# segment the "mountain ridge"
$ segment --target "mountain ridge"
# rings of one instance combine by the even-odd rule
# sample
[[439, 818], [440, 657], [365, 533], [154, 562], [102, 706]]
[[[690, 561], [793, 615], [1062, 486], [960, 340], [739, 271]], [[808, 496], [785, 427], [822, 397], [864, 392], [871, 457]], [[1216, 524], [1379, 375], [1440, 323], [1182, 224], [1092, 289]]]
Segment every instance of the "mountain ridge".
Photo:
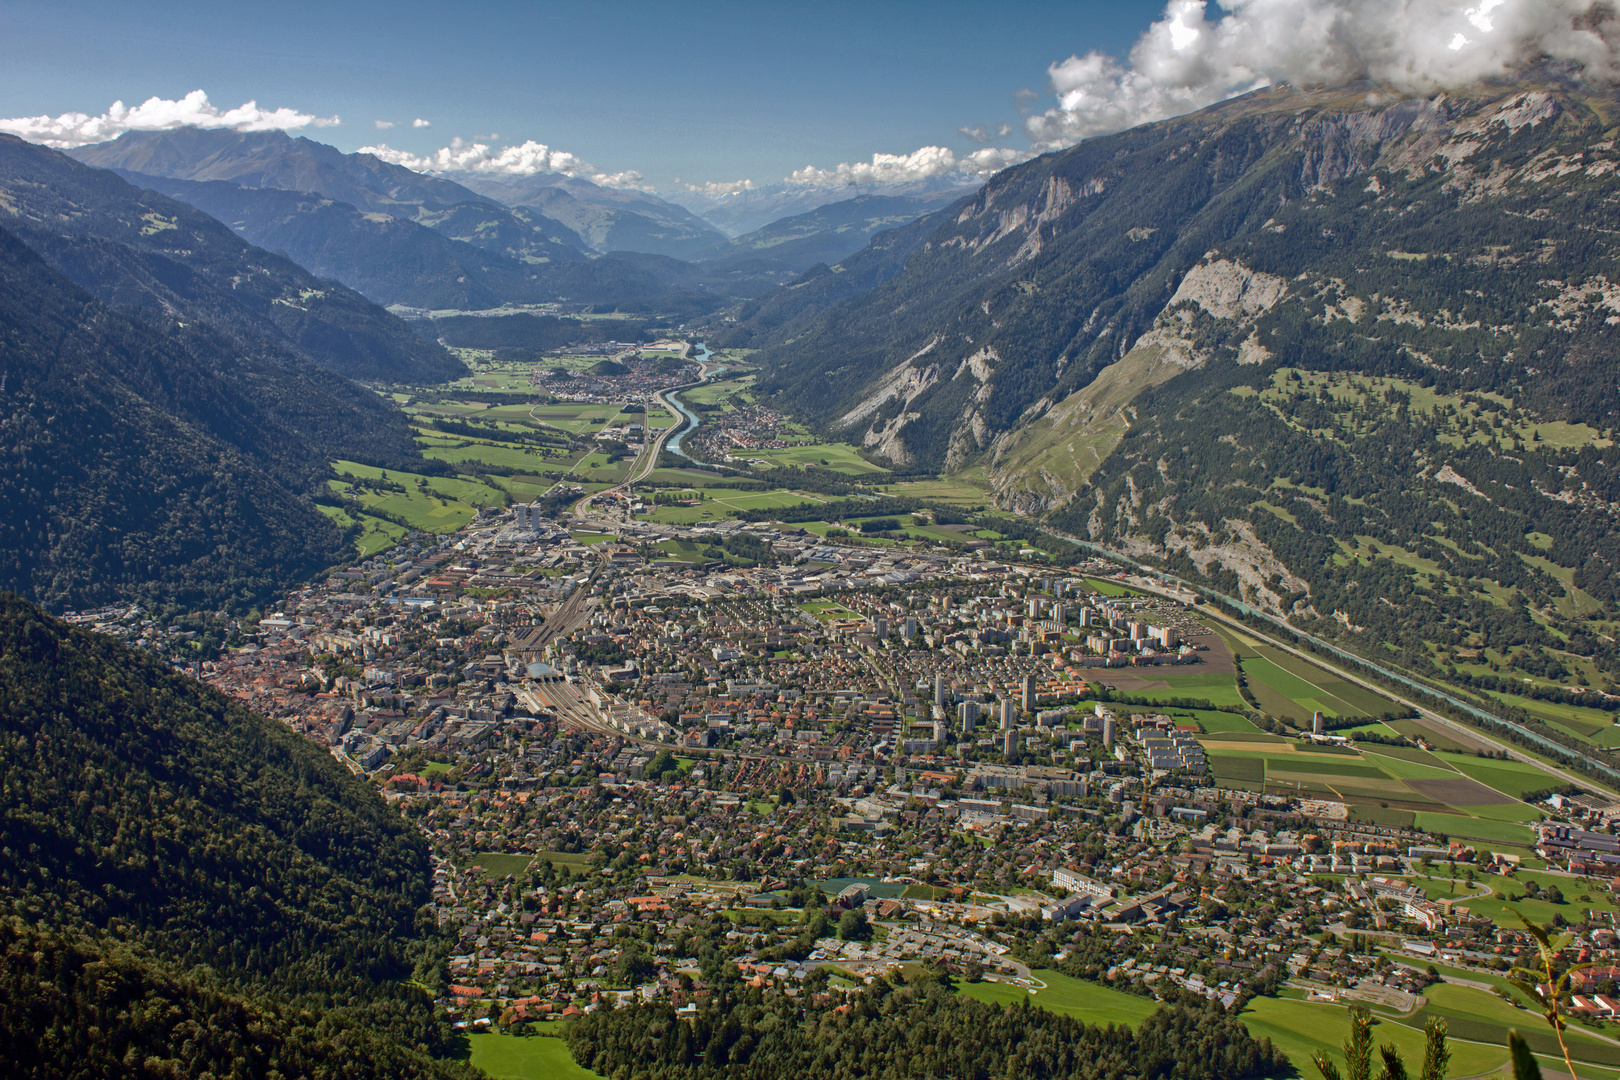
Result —
[[1322, 90], [1266, 89], [1194, 114], [1087, 141], [999, 173], [977, 194], [744, 307], [720, 344], [761, 347], [762, 393], [904, 468], [931, 473], [982, 468], [998, 504], [1206, 582], [1324, 636], [1395, 647], [1416, 670], [1444, 669], [1488, 643], [1531, 673], [1583, 669], [1592, 680], [1617, 658], [1604, 632], [1620, 564], [1614, 448], [1620, 395], [1614, 360], [1620, 269], [1610, 238], [1620, 102], [1612, 92], [1549, 79], [1411, 99], [1365, 84]]

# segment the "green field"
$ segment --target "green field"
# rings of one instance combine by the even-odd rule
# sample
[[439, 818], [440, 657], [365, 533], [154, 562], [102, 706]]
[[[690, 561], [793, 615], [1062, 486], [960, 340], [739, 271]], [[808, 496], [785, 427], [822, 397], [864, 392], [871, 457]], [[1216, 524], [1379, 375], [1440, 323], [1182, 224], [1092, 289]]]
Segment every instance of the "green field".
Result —
[[1419, 812], [1414, 816], [1417, 827], [1437, 834], [1477, 840], [1494, 841], [1513, 844], [1525, 844], [1534, 839], [1533, 832], [1529, 827], [1509, 822], [1452, 814]]
[[[1265, 787], [1311, 797], [1345, 801], [1355, 810], [1357, 819], [1408, 827], [1412, 825], [1450, 835], [1507, 844], [1528, 842], [1531, 832], [1523, 823], [1541, 817], [1535, 808], [1513, 799], [1530, 785], [1546, 786], [1551, 780], [1528, 765], [1460, 755], [1437, 755], [1408, 751], [1399, 755], [1383, 752], [1397, 749], [1370, 744], [1364, 752], [1305, 744], [1290, 740], [1252, 741], [1234, 733], [1211, 732], [1200, 738], [1218, 784], [1249, 790]], [[1494, 774], [1489, 767], [1497, 765], [1515, 766]], [[1466, 781], [1470, 779], [1486, 785], [1488, 792]]]
[[1157, 1001], [1112, 989], [1099, 984], [1072, 978], [1051, 970], [1037, 969], [1031, 974], [1048, 985], [1032, 993], [1021, 986], [986, 982], [960, 984], [959, 992], [980, 1001], [1012, 1005], [1025, 1000], [1048, 1011], [1074, 1017], [1090, 1024], [1116, 1023], [1134, 1027], [1160, 1007]]
[[[363, 559], [396, 544], [408, 532], [403, 526], [388, 520], [362, 514], [359, 519], [362, 529], [354, 544]], [[342, 529], [348, 529], [357, 520], [339, 507], [317, 504], [317, 509], [330, 518]]]
[[[479, 507], [506, 505], [507, 495], [476, 478], [466, 477], [449, 478], [386, 470], [339, 459], [332, 465], [339, 478], [328, 482], [335, 494], [355, 496], [364, 505], [398, 517], [414, 528], [437, 532], [456, 531], [475, 516]], [[351, 489], [348, 478], [386, 480], [404, 486], [403, 492]]]
[[[1318, 1075], [1310, 1062], [1313, 1054], [1324, 1049], [1343, 1071], [1345, 1065], [1341, 1045], [1348, 1032], [1348, 1008], [1337, 1004], [1290, 999], [1258, 997], [1251, 1001], [1240, 1016], [1254, 1038], [1270, 1038], [1275, 1046], [1287, 1054], [1299, 1077]], [[1472, 1077], [1495, 1071], [1507, 1060], [1506, 1048], [1452, 1043], [1451, 1077]], [[1394, 1044], [1408, 1063], [1421, 1062], [1424, 1037], [1420, 1030], [1386, 1021], [1376, 1024], [1373, 1033], [1376, 1044]]]
[[726, 518], [729, 510], [755, 510], [772, 509], [825, 501], [825, 497], [797, 493], [783, 489], [760, 492], [741, 492], [731, 489], [714, 488], [707, 491], [706, 497], [700, 504], [692, 506], [668, 505], [658, 507], [646, 516], [646, 520], [674, 524], [690, 524], [706, 520], [720, 520]]
[[555, 1035], [523, 1037], [493, 1033], [469, 1035], [470, 1063], [495, 1078], [515, 1078], [519, 1080], [589, 1080], [598, 1076], [575, 1063], [563, 1039]]
[[497, 879], [512, 875], [520, 875], [529, 868], [536, 858], [532, 855], [489, 852], [480, 852], [473, 855], [468, 865], [481, 867], [483, 873], [486, 878]]
[[861, 458], [855, 447], [844, 443], [809, 443], [780, 449], [764, 449], [748, 451], [749, 456], [768, 461], [774, 465], [795, 466], [814, 466], [854, 475], [886, 474], [886, 470]]
[[[1179, 670], [1175, 668], [1159, 669], [1130, 669], [1142, 679], [1167, 682], [1168, 688], [1134, 689], [1127, 691], [1131, 696], [1158, 701], [1166, 701], [1177, 698], [1203, 699], [1215, 706], [1243, 707], [1245, 703], [1239, 694], [1233, 674]], [[1254, 730], [1245, 720], [1246, 727], [1238, 730]], [[1107, 677], [1105, 671], [1099, 673], [1099, 677]]]

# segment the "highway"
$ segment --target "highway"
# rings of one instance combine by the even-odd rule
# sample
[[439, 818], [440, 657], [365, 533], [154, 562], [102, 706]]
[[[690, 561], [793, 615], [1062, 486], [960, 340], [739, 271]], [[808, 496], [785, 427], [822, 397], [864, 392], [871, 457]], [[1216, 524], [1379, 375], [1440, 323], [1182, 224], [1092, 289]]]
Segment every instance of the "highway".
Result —
[[[1493, 736], [1487, 731], [1460, 723], [1378, 682], [1368, 679], [1322, 655], [1306, 652], [1267, 632], [1231, 617], [1208, 604], [1198, 608], [1200, 614], [1254, 639], [1326, 670], [1356, 685], [1379, 694], [1413, 710], [1426, 721], [1451, 733], [1504, 750], [1510, 758], [1533, 766], [1566, 783], [1589, 788], [1592, 779], [1568, 772]], [[1232, 604], [1243, 611], [1249, 607], [1213, 591], [1195, 588], [1177, 580], [1178, 587], [1161, 584], [1164, 575], [1121, 554], [1069, 535], [1053, 532], [1054, 536], [1125, 562], [1142, 572], [1125, 579], [1131, 587], [1186, 604], [1192, 604], [1201, 593]], [[1559, 745], [1559, 751], [1580, 756], [1595, 768], [1619, 780], [1620, 772]], [[1343, 650], [1305, 634], [1299, 636], [1337, 654], [1342, 654]], [[1382, 672], [1378, 665], [1367, 665]]]

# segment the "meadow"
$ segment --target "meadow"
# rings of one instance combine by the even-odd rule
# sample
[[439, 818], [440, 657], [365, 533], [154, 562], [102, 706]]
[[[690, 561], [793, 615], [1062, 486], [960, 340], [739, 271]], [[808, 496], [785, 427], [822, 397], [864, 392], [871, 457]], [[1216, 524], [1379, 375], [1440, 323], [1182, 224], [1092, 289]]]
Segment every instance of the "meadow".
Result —
[[[600, 1080], [597, 1075], [579, 1066], [573, 1059], [563, 1039], [552, 1030], [543, 1035], [522, 1037], [496, 1033], [477, 1033], [469, 1036], [470, 1063], [499, 1080]], [[538, 1025], [545, 1028], [561, 1027], [560, 1023]]]

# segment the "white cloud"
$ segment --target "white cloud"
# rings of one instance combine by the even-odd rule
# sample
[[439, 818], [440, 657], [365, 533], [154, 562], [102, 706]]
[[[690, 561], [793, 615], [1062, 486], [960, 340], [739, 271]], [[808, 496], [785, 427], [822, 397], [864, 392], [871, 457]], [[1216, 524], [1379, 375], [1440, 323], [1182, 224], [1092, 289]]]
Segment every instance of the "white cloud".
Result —
[[1620, 20], [1607, 0], [1480, 0], [1471, 7], [1453, 0], [1226, 0], [1212, 12], [1204, 0], [1170, 0], [1162, 15], [1139, 39], [1125, 62], [1096, 51], [1052, 64], [1048, 71], [1057, 107], [1026, 118], [1025, 129], [1040, 150], [1069, 145], [1081, 139], [1189, 112], [1270, 84], [1333, 85], [1368, 77], [1404, 92], [1431, 92], [1512, 73], [1542, 59], [1573, 63], [1591, 80], [1609, 82], [1620, 72]]
[[431, 126], [431, 122], [425, 119], [419, 117], [412, 120], [412, 127], [420, 129], [423, 128], [427, 128]]
[[695, 193], [714, 196], [719, 196], [736, 194], [740, 192], [753, 190], [756, 186], [750, 178], [736, 181], [712, 181], [702, 184], [685, 184], [686, 189]]
[[650, 192], [655, 189], [645, 181], [643, 174], [635, 170], [627, 170], [622, 172], [612, 173], [595, 173], [589, 178], [596, 184], [610, 188], [631, 189]]
[[207, 128], [233, 128], [240, 131], [297, 130], [310, 126], [325, 127], [340, 124], [339, 116], [320, 117], [287, 108], [267, 110], [250, 101], [231, 109], [221, 110], [210, 103], [204, 91], [196, 90], [175, 101], [154, 96], [132, 109], [119, 100], [100, 116], [71, 112], [54, 117], [46, 116], [0, 119], [0, 130], [33, 142], [63, 149], [113, 139], [127, 131], [167, 130], [188, 126]]
[[876, 153], [870, 162], [841, 163], [830, 169], [808, 166], [793, 172], [785, 181], [794, 184], [857, 184], [900, 183], [959, 173], [965, 180], [980, 178], [1034, 156], [1029, 151], [987, 147], [960, 158], [946, 147], [926, 146], [904, 155]]
[[388, 130], [395, 126], [395, 122], [387, 120], [375, 120], [374, 123], [375, 128], [379, 130]]
[[574, 155], [531, 140], [519, 145], [496, 149], [483, 142], [465, 142], [457, 137], [447, 146], [426, 155], [417, 155], [382, 144], [361, 147], [358, 152], [372, 154], [384, 161], [420, 172], [434, 173], [456, 171], [469, 171], [521, 176], [547, 172], [557, 172], [569, 175], [585, 175], [594, 171], [591, 165]]

